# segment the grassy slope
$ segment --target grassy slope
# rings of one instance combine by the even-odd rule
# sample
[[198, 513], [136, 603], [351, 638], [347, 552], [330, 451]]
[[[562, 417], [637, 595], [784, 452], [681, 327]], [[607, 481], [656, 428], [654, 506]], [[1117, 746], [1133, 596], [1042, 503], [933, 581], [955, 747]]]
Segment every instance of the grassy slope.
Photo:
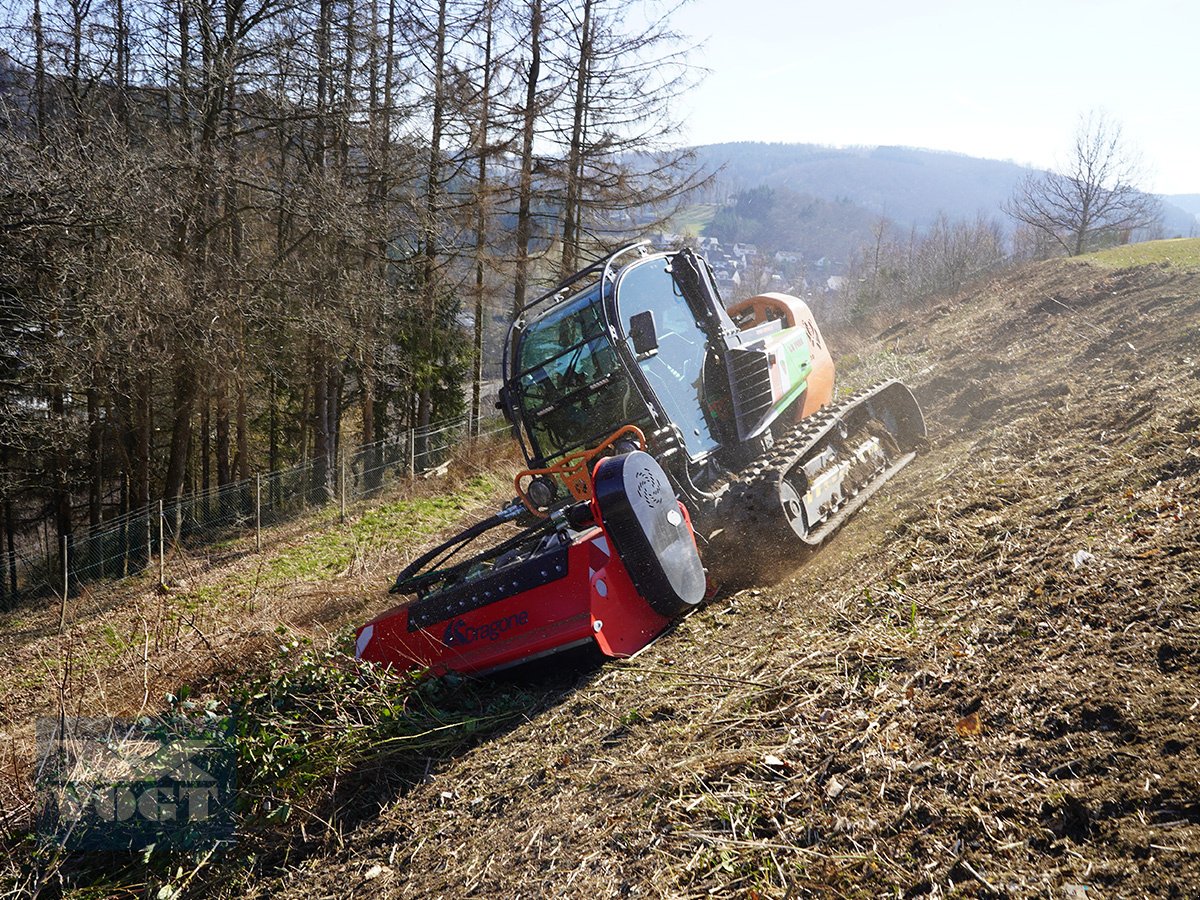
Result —
[[339, 846], [296, 857], [293, 871], [261, 886], [261, 894], [411, 896], [988, 896], [1059, 896], [1073, 884], [1116, 896], [1187, 896], [1200, 878], [1200, 754], [1195, 743], [1200, 589], [1200, 416], [1193, 398], [1200, 373], [1200, 271], [1175, 265], [1115, 271], [1105, 260], [1044, 263], [914, 316], [881, 343], [857, 348], [862, 365], [907, 373], [928, 413], [933, 446], [793, 579], [773, 588], [743, 592], [706, 606], [638, 658], [529, 689], [528, 723], [452, 758], [431, 757], [424, 779], [378, 783], [369, 798], [381, 810], [361, 818]]
[[[74, 668], [73, 685], [82, 691], [89, 682], [103, 685], [103, 691], [87, 700], [105, 700], [104, 710], [91, 707], [96, 714], [129, 715], [142, 707], [144, 663], [165, 692], [190, 674], [204, 674], [189, 658], [218, 654], [222, 644], [272, 632], [279, 627], [307, 631], [319, 621], [326, 629], [354, 621], [353, 614], [361, 614], [363, 592], [379, 595], [398, 554], [408, 552], [499, 494], [499, 478], [479, 473], [454, 486], [425, 485], [443, 493], [395, 497], [376, 506], [352, 509], [344, 525], [329, 509], [286, 529], [293, 533], [272, 547], [271, 534], [263, 554], [255, 555], [242, 546], [228, 560], [160, 592], [135, 582], [116, 584], [73, 601], [66, 634], [57, 635], [57, 609], [20, 612], [22, 628], [6, 630], [0, 641], [7, 662], [0, 680], [4, 689], [0, 709], [14, 725], [18, 718], [40, 711], [51, 714], [57, 702], [58, 684], [45, 679], [46, 669], [57, 670], [68, 655]], [[334, 599], [352, 600], [355, 608], [329, 616], [323, 609]], [[125, 691], [120, 672], [137, 665], [137, 691]], [[161, 692], [153, 687], [145, 688], [157, 698]]]
[[696, 237], [700, 235], [705, 227], [711, 222], [717, 210], [717, 206], [713, 204], [694, 204], [683, 209], [672, 221], [672, 227], [682, 234]]
[[[1037, 266], [927, 311], [854, 349], [857, 378], [900, 373], [914, 385], [930, 419], [933, 446], [826, 548], [785, 584], [721, 598], [688, 618], [638, 659], [587, 670], [546, 668], [528, 681], [440, 685], [413, 710], [463, 733], [417, 751], [393, 748], [337, 771], [335, 791], [283, 848], [266, 853], [257, 835], [244, 835], [239, 856], [215, 881], [200, 877], [204, 893], [328, 896], [832, 896], [1046, 895], [1080, 883], [1122, 896], [1184, 896], [1199, 876], [1200, 824], [1195, 717], [1198, 568], [1196, 346], [1200, 344], [1200, 276], [1169, 242], [1173, 265], [1158, 265], [1161, 246], [1141, 247], [1157, 264], [1126, 272], [1113, 256]], [[356, 551], [354, 531], [317, 536], [310, 549], [255, 568], [288, 579], [271, 603], [297, 602], [315, 635], [363, 613], [363, 585], [376, 587], [389, 563]], [[413, 702], [368, 678], [339, 689], [337, 665], [305, 663], [284, 673], [318, 673], [335, 699], [330, 735], [348, 713], [362, 722], [384, 704]], [[246, 591], [245, 571], [229, 587]]]
[[1200, 239], [1192, 238], [1175, 239], [1127, 245], [1088, 255], [1079, 260], [1084, 263], [1097, 265], [1107, 268], [1120, 268], [1158, 264], [1170, 265], [1177, 267], [1200, 267]]
[[434, 536], [507, 496], [505, 483], [513, 462], [510, 450], [491, 448], [492, 460], [462, 458], [446, 478], [394, 484], [382, 498], [350, 506], [343, 524], [335, 509], [324, 509], [302, 520], [265, 532], [263, 553], [253, 553], [253, 536], [233, 541], [207, 562], [197, 554], [187, 564], [188, 575], [161, 592], [142, 579], [89, 588], [82, 597], [72, 599], [66, 632], [58, 634], [58, 608], [24, 609], [5, 615], [0, 642], [5, 664], [0, 673], [0, 716], [6, 741], [0, 745], [0, 818], [8, 829], [26, 824], [33, 791], [29, 780], [35, 719], [57, 715], [62, 702], [68, 715], [138, 716], [163, 711], [168, 694], [255, 676], [281, 645], [296, 641], [326, 646], [342, 632], [392, 604], [385, 590], [390, 578]]

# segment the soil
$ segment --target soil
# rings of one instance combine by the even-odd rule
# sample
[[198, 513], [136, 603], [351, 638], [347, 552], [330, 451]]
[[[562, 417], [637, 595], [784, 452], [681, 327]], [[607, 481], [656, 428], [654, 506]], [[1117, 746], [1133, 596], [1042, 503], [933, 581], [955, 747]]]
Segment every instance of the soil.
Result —
[[540, 669], [526, 722], [451, 758], [427, 760], [420, 777], [374, 778], [338, 811], [337, 838], [310, 845], [257, 885], [261, 896], [534, 897], [1195, 897], [1200, 888], [1200, 272], [1159, 265], [1120, 271], [1060, 260], [1028, 268], [906, 317], [880, 338], [840, 343], [858, 359], [851, 380], [883, 371], [903, 375], [928, 415], [931, 447], [878, 494], [829, 545], [783, 582], [716, 598], [633, 659], [588, 668]]

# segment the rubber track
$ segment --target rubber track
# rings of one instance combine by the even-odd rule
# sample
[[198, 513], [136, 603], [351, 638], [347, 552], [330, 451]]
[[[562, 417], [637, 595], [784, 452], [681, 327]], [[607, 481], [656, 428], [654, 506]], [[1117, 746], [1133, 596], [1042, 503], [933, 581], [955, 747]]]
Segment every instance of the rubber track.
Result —
[[835, 532], [836, 528], [824, 531], [816, 542], [808, 542], [796, 535], [786, 520], [779, 502], [779, 485], [784, 476], [803, 460], [826, 434], [853, 409], [893, 384], [895, 380], [887, 380], [857, 392], [837, 403], [823, 408], [805, 419], [761, 456], [740, 472], [722, 495], [716, 507], [716, 516], [724, 530], [712, 548], [718, 558], [714, 560], [719, 582], [743, 584], [773, 576], [779, 569], [789, 567], [805, 552], [816, 548]]

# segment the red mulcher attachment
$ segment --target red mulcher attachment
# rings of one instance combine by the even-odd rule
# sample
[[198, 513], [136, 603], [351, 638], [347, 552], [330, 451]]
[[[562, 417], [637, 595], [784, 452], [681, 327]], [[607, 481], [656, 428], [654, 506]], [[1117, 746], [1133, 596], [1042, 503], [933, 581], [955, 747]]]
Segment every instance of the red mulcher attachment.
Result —
[[392, 592], [416, 593], [417, 598], [377, 617], [358, 630], [357, 656], [401, 668], [466, 674], [490, 672], [594, 641], [603, 653], [612, 657], [627, 657], [651, 642], [675, 617], [704, 599], [706, 580], [687, 509], [676, 499], [664, 470], [648, 452], [636, 451], [599, 459], [592, 471], [593, 495], [525, 528], [521, 533], [468, 560], [447, 567], [446, 560], [485, 530], [526, 516], [526, 508], [517, 502], [420, 558], [401, 574]]

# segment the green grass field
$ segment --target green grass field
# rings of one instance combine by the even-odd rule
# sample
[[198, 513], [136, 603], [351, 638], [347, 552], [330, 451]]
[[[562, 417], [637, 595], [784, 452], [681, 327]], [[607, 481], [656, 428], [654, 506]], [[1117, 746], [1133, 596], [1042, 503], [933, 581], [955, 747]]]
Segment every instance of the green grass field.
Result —
[[718, 208], [716, 204], [694, 204], [683, 209], [672, 221], [673, 227], [681, 234], [698, 237], [706, 225], [711, 222]]
[[1187, 238], [1144, 242], [1116, 247], [1079, 257], [1078, 259], [1114, 269], [1163, 263], [1182, 268], [1200, 267], [1200, 238]]

